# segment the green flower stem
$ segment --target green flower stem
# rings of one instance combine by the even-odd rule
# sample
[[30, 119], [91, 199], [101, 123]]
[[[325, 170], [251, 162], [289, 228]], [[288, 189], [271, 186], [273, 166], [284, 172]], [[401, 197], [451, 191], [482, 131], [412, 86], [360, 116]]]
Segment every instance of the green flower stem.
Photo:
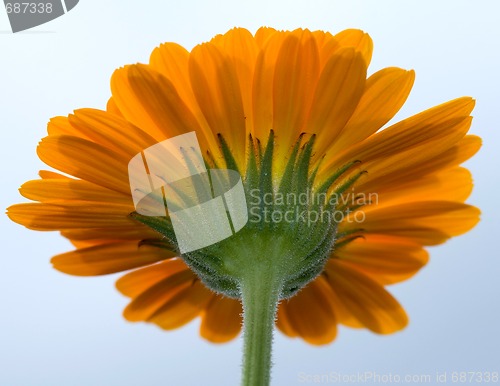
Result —
[[242, 386], [265, 386], [270, 385], [271, 355], [274, 323], [280, 294], [282, 286], [282, 280], [275, 275], [271, 266], [261, 268], [258, 264], [249, 270], [241, 281], [241, 293], [244, 312], [244, 348]]
[[[338, 239], [335, 215], [339, 208], [334, 199], [351, 187], [364, 172], [356, 169], [358, 162], [352, 162], [335, 171], [322, 183], [316, 185], [315, 178], [319, 163], [311, 170], [311, 160], [314, 154], [315, 135], [306, 141], [301, 133], [288, 158], [286, 166], [279, 181], [273, 180], [274, 143], [274, 132], [270, 131], [267, 146], [249, 136], [248, 164], [244, 180], [248, 221], [244, 227], [232, 236], [205, 247], [183, 254], [182, 258], [207, 286], [215, 292], [234, 298], [242, 299], [244, 314], [244, 349], [242, 386], [269, 386], [270, 380], [272, 343], [274, 323], [279, 300], [293, 296], [321, 273]], [[147, 216], [134, 212], [131, 217], [163, 235], [166, 241], [157, 242], [143, 241], [172, 251], [176, 249], [176, 237], [170, 218]], [[227, 169], [238, 170], [237, 164], [226, 141], [219, 135], [220, 144]], [[346, 243], [357, 236], [353, 233], [340, 235]], [[218, 169], [217, 164], [209, 160], [207, 166]], [[190, 218], [189, 223], [194, 224], [201, 219]], [[331, 214], [324, 221], [323, 213]], [[347, 212], [349, 207], [340, 209]]]

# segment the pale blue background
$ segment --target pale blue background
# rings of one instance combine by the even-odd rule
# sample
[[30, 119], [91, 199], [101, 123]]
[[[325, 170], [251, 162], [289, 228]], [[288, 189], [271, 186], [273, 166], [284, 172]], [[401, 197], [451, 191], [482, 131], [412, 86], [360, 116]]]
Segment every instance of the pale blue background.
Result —
[[[190, 47], [234, 26], [244, 26], [253, 31], [263, 24], [288, 29], [299, 27], [337, 31], [353, 26], [368, 31], [376, 42], [371, 72], [388, 65], [416, 69], [417, 77], [412, 96], [397, 118], [405, 117], [433, 105], [461, 95], [470, 95], [478, 99], [472, 131], [484, 138], [484, 147], [478, 156], [466, 164], [474, 174], [476, 188], [469, 202], [482, 207], [482, 221], [473, 231], [438, 248], [431, 248], [432, 262], [414, 279], [391, 289], [412, 317], [409, 327], [399, 334], [381, 337], [368, 332], [342, 329], [334, 345], [318, 348], [276, 334], [273, 375], [274, 385], [300, 385], [298, 374], [375, 371], [381, 374], [431, 374], [456, 371], [500, 371], [499, 243], [500, 91], [500, 7], [498, 1], [390, 1], [384, 0], [346, 1], [129, 1], [84, 0], [65, 16], [26, 33], [10, 34], [6, 13], [0, 9], [0, 52], [1, 208], [22, 200], [16, 190], [24, 181], [35, 178], [37, 170], [43, 166], [34, 153], [38, 140], [44, 136], [49, 117], [66, 114], [79, 107], [103, 107], [109, 95], [109, 77], [114, 69], [127, 63], [146, 62], [152, 49], [163, 41], [174, 41]], [[239, 380], [241, 339], [218, 347], [198, 338], [198, 321], [169, 334], [147, 324], [130, 324], [120, 317], [127, 300], [114, 289], [115, 276], [82, 279], [64, 275], [50, 268], [49, 258], [71, 248], [57, 233], [30, 232], [1, 216], [0, 301], [0, 386], [36, 386], [237, 385]]]

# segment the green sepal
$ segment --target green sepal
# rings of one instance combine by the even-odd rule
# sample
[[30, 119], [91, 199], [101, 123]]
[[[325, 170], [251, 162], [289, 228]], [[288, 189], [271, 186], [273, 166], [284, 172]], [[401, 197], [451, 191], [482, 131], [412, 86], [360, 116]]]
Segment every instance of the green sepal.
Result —
[[[214, 291], [233, 298], [241, 298], [241, 283], [248, 279], [248, 272], [261, 269], [264, 276], [271, 269], [274, 279], [279, 281], [279, 298], [291, 297], [320, 274], [336, 246], [352, 241], [359, 236], [360, 230], [338, 235], [334, 211], [339, 211], [343, 214], [358, 208], [348, 203], [341, 207], [331, 204], [329, 199], [334, 195], [341, 195], [356, 184], [365, 171], [353, 168], [360, 163], [355, 161], [346, 164], [319, 183], [315, 183], [322, 158], [315, 160], [314, 147], [316, 136], [312, 136], [304, 143], [302, 133], [290, 150], [281, 178], [277, 181], [274, 170], [275, 157], [275, 137], [272, 129], [264, 149], [258, 138], [249, 135], [246, 168], [238, 167], [229, 146], [221, 135], [218, 136], [226, 168], [246, 171], [243, 180], [250, 220], [241, 230], [232, 236], [217, 243], [181, 256], [186, 263], [198, 276], [205, 285]], [[131, 217], [159, 233], [164, 239], [156, 243], [144, 239], [144, 243], [162, 248], [176, 245], [175, 234], [169, 217], [147, 217], [134, 212]], [[266, 223], [262, 216], [265, 210], [283, 216], [293, 210], [292, 220]], [[277, 194], [286, 195], [304, 196], [308, 201], [277, 204], [274, 200]], [[256, 208], [262, 219], [257, 221], [249, 214]], [[217, 165], [209, 152], [205, 165]], [[252, 203], [254, 189], [258, 191], [259, 204]], [[313, 200], [317, 194], [324, 194], [324, 200]], [[270, 203], [265, 203], [264, 196], [273, 198]], [[312, 213], [316, 211], [316, 218], [312, 220]]]

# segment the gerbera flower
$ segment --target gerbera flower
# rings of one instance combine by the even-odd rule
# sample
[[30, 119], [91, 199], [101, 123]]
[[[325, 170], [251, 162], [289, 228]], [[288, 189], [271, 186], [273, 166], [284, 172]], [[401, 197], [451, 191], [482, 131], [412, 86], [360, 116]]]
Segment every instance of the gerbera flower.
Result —
[[[299, 337], [312, 344], [327, 344], [335, 338], [338, 324], [385, 334], [401, 330], [408, 322], [406, 312], [384, 287], [408, 279], [426, 264], [429, 255], [423, 247], [440, 244], [471, 229], [478, 222], [479, 210], [464, 203], [473, 188], [470, 173], [459, 165], [476, 153], [481, 144], [480, 138], [468, 134], [474, 101], [467, 97], [450, 101], [383, 129], [408, 98], [415, 73], [394, 67], [382, 69], [367, 77], [373, 43], [367, 34], [355, 29], [336, 34], [298, 29], [289, 33], [263, 27], [254, 35], [239, 27], [196, 47], [190, 52], [175, 43], [164, 43], [153, 51], [149, 64], [128, 65], [115, 71], [111, 80], [112, 96], [105, 110], [81, 109], [66, 117], [51, 118], [47, 135], [37, 148], [40, 159], [59, 172], [40, 171], [41, 179], [24, 183], [19, 192], [36, 203], [17, 204], [8, 209], [9, 218], [33, 230], [58, 231], [75, 245], [76, 250], [53, 257], [54, 268], [71, 275], [99, 275], [132, 270], [117, 281], [118, 289], [132, 300], [124, 312], [126, 320], [151, 322], [169, 331], [201, 317], [201, 336], [213, 342], [225, 342], [239, 335], [244, 297], [247, 358], [267, 356], [250, 344], [251, 339], [270, 343], [270, 332], [258, 332], [259, 323], [273, 323], [276, 303], [280, 301], [275, 325], [289, 337]], [[127, 167], [132, 157], [160, 141], [195, 131], [208, 166], [236, 170], [242, 175], [251, 219], [242, 231], [217, 244], [180, 257], [168, 218], [143, 217], [134, 210]], [[247, 384], [265, 379], [265, 375], [247, 375]], [[257, 303], [274, 305], [264, 312]], [[306, 203], [289, 199], [306, 196]]]

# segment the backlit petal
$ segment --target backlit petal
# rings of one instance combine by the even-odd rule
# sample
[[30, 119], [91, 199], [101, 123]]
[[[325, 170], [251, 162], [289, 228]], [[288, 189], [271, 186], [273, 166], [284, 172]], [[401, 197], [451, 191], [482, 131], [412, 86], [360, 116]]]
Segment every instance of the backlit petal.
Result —
[[388, 334], [400, 330], [406, 326], [408, 322], [408, 318], [405, 312], [398, 302], [379, 284], [374, 281], [367, 276], [339, 261], [332, 258], [327, 264], [326, 269], [327, 279], [330, 285], [348, 311], [367, 328], [374, 332], [382, 334]]
[[203, 314], [200, 329], [201, 336], [214, 343], [225, 343], [235, 338], [240, 333], [242, 324], [242, 311], [241, 304], [238, 300], [218, 296], [214, 296]]
[[54, 256], [51, 261], [55, 269], [70, 274], [80, 276], [85, 276], [100, 275], [119, 272], [147, 265], [176, 256], [175, 253], [146, 245], [139, 245], [138, 241], [131, 242], [123, 242], [109, 243], [85, 248], [81, 248], [74, 251]]

